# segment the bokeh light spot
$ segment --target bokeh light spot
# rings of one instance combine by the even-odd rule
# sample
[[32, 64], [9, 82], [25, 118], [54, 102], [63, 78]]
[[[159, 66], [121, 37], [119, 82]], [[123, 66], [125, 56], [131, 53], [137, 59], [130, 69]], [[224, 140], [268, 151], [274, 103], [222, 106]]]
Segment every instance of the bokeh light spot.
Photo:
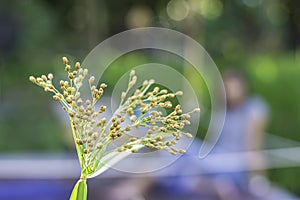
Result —
[[168, 3], [167, 8], [167, 13], [170, 18], [176, 21], [181, 21], [187, 17], [189, 13], [190, 9], [189, 4], [184, 0], [172, 0]]
[[204, 18], [209, 19], [215, 19], [221, 16], [223, 9], [223, 5], [221, 1], [219, 0], [201, 0], [203, 1], [199, 1], [200, 5], [200, 13]]

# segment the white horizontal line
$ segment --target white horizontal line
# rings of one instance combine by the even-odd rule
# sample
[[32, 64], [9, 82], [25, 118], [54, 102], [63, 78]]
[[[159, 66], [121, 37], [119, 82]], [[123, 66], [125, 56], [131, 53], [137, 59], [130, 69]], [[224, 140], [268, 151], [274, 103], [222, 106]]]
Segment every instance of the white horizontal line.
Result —
[[[204, 159], [200, 160], [197, 156], [186, 156], [179, 159], [184, 159], [177, 162], [194, 162], [199, 166], [199, 170], [189, 171], [184, 175], [199, 175], [209, 173], [216, 173], [240, 171], [247, 171], [257, 169], [263, 169], [282, 168], [300, 166], [300, 147], [293, 147], [291, 148], [287, 148], [264, 150], [260, 152], [248, 152], [213, 154], [210, 155]], [[60, 155], [56, 155], [60, 159], [55, 159], [55, 154], [49, 157], [48, 154], [35, 154], [35, 156], [0, 156], [0, 179], [70, 179], [77, 178], [80, 174], [79, 162], [75, 159], [71, 159], [64, 156], [62, 159]], [[257, 153], [262, 153], [266, 160], [266, 164], [261, 166], [257, 165], [251, 165], [251, 168], [243, 162], [245, 157], [257, 156]], [[121, 177], [128, 176], [128, 174], [118, 172], [111, 170], [100, 177], [104, 178]], [[172, 176], [172, 173], [168, 173], [168, 169], [161, 172], [153, 173], [154, 176]], [[160, 159], [164, 159], [164, 157], [147, 157], [147, 162], [159, 162]], [[134, 162], [137, 160], [128, 160], [128, 162]], [[143, 161], [139, 159], [138, 162], [142, 163]]]

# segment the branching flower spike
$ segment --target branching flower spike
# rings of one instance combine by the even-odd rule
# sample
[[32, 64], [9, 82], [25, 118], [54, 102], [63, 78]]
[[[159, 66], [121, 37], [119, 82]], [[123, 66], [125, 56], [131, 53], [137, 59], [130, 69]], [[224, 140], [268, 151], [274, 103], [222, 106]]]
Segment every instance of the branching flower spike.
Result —
[[[63, 61], [68, 78], [59, 82], [60, 88], [56, 88], [52, 82], [54, 77], [52, 73], [38, 77], [30, 76], [29, 80], [42, 88], [47, 92], [53, 93], [53, 99], [60, 103], [69, 116], [74, 140], [81, 168], [81, 175], [72, 192], [70, 199], [83, 200], [87, 199], [87, 188], [86, 179], [94, 177], [102, 173], [114, 164], [132, 153], [136, 153], [142, 148], [148, 148], [156, 150], [165, 150], [172, 154], [185, 153], [185, 150], [175, 148], [177, 141], [184, 137], [192, 138], [192, 135], [183, 131], [184, 126], [190, 124], [189, 118], [192, 113], [201, 111], [197, 108], [187, 113], [183, 113], [180, 105], [173, 106], [170, 100], [184, 93], [180, 91], [173, 93], [167, 90], [156, 87], [150, 90], [151, 86], [154, 84], [154, 80], [145, 80], [139, 88], [132, 92], [133, 88], [137, 81], [137, 77], [134, 70], [130, 72], [128, 86], [126, 90], [121, 95], [121, 100], [119, 106], [110, 119], [101, 116], [106, 110], [106, 106], [97, 104], [107, 86], [104, 82], [98, 86], [94, 84], [95, 76], [88, 76], [88, 69], [81, 68], [81, 64], [77, 62], [72, 68], [67, 58], [63, 56]], [[88, 82], [90, 86], [91, 99], [81, 99], [80, 89], [85, 78], [88, 78]], [[147, 132], [141, 137], [128, 137], [127, 133], [141, 126], [147, 128]], [[109, 148], [110, 143], [122, 137], [122, 144], [117, 147]], [[165, 109], [173, 109], [165, 116], [158, 110]]]

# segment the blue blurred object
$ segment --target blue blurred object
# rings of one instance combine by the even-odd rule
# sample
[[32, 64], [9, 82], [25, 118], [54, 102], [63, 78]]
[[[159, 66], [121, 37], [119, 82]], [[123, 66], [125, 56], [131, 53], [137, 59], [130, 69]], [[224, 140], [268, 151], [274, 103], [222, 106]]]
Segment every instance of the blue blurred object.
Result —
[[72, 185], [68, 184], [64, 181], [60, 180], [4, 180], [0, 180], [0, 199], [3, 200], [65, 200], [69, 198], [69, 195], [72, 189]]

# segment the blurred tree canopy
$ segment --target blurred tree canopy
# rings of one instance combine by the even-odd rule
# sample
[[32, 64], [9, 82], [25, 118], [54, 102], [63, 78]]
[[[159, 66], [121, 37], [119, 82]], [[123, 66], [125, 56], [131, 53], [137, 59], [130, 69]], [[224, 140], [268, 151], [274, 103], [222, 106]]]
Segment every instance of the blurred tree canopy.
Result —
[[[73, 1], [45, 0], [29, 0], [17, 1], [2, 0], [0, 6], [0, 152], [44, 151], [59, 151], [71, 149], [66, 139], [64, 126], [57, 119], [51, 98], [29, 83], [28, 76], [32, 74], [37, 75], [50, 71], [59, 74], [63, 73], [61, 61], [61, 57], [66, 55], [73, 61], [82, 61], [91, 49], [108, 37], [131, 28], [147, 26], [156, 26], [170, 28], [185, 33], [203, 45], [221, 70], [234, 67], [243, 69], [248, 75], [252, 92], [257, 93], [267, 100], [272, 111], [270, 124], [268, 129], [271, 133], [295, 140], [300, 141], [300, 100], [300, 90], [298, 86], [300, 82], [300, 53], [299, 49], [300, 41], [300, 1], [286, 0], [182, 0], [77, 0]], [[300, 194], [300, 186], [294, 178], [300, 175], [300, 171], [298, 167], [294, 170], [273, 170], [270, 175], [273, 180], [277, 181], [281, 180], [281, 184]], [[113, 65], [125, 65], [127, 70], [137, 64], [147, 63], [148, 58], [134, 55], [128, 55], [118, 61]], [[119, 72], [111, 68], [112, 74], [108, 76], [107, 80], [113, 82], [117, 80]], [[179, 69], [183, 67], [183, 63], [166, 61], [164, 62]], [[206, 128], [205, 117], [199, 131], [199, 136]], [[193, 72], [186, 74], [193, 80]], [[199, 97], [210, 99], [206, 95]], [[210, 100], [205, 100], [207, 106]]]

